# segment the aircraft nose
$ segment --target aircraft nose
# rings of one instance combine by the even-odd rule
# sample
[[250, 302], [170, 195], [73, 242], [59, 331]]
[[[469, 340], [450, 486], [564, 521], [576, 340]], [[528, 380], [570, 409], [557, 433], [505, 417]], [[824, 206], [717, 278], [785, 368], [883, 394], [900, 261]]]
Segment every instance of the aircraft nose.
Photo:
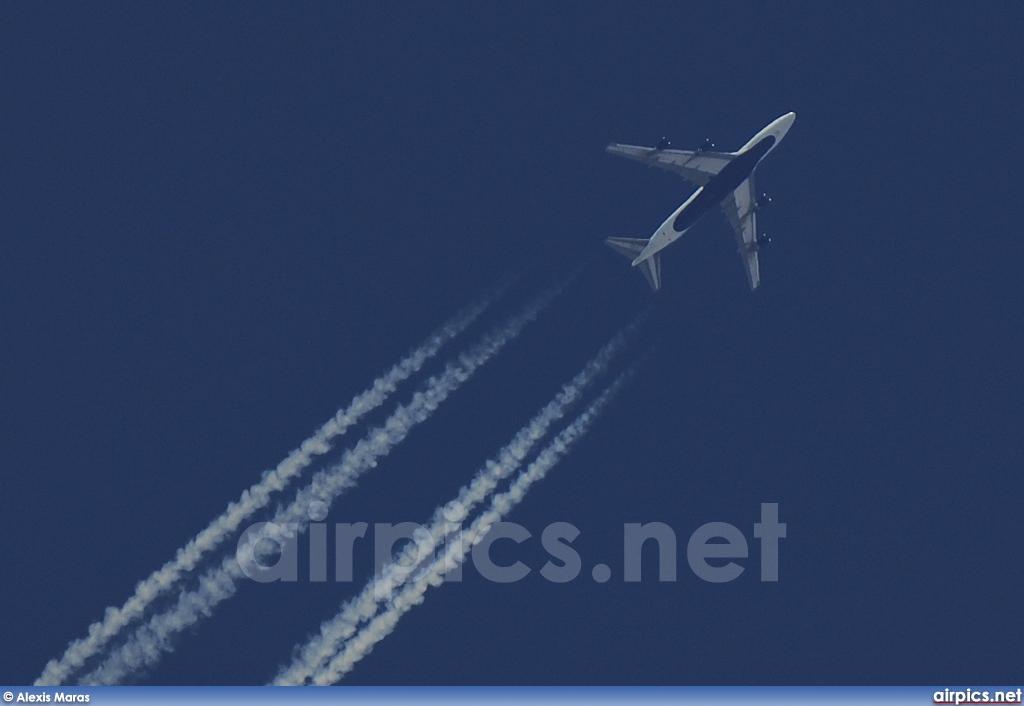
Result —
[[777, 139], [781, 140], [792, 126], [796, 116], [795, 112], [790, 112], [777, 119], [773, 125]]

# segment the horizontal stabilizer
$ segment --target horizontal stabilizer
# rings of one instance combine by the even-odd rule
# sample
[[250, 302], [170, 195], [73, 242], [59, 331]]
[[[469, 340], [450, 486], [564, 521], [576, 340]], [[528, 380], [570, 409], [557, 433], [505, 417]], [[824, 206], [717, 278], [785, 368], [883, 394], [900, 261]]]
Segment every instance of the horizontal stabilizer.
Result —
[[[649, 243], [649, 239], [617, 238], [608, 238], [604, 241], [614, 250], [632, 260], [640, 254]], [[660, 252], [657, 252], [636, 265], [642, 272], [653, 290], [657, 291], [661, 285]]]
[[649, 241], [647, 239], [625, 238], [613, 238], [609, 237], [605, 241], [607, 245], [617, 252], [632, 260], [646, 247]]

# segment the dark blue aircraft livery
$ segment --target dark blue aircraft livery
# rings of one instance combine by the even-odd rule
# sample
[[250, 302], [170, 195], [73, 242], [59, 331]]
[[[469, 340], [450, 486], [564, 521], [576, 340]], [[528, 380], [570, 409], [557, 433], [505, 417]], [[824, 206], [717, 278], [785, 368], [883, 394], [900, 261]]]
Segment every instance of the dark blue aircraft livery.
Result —
[[639, 267], [654, 291], [661, 287], [660, 251], [676, 240], [718, 203], [733, 227], [751, 290], [756, 289], [760, 283], [758, 249], [769, 241], [766, 237], [757, 235], [756, 212], [770, 201], [765, 195], [758, 199], [755, 194], [753, 173], [759, 163], [783, 138], [795, 121], [796, 113], [790, 112], [770, 123], [736, 153], [710, 151], [715, 146], [708, 141], [695, 151], [670, 150], [665, 139], [655, 148], [612, 143], [607, 148], [608, 152], [678, 173], [699, 188], [670, 215], [650, 239], [607, 238], [606, 243], [618, 252], [630, 258], [634, 267]]

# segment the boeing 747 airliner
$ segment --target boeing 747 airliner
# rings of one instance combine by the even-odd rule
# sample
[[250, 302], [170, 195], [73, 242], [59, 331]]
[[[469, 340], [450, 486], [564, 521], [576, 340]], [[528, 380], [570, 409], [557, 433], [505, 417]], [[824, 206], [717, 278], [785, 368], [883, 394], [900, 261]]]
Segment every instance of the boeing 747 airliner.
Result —
[[708, 141], [695, 151], [671, 150], [665, 140], [653, 148], [612, 143], [607, 148], [608, 152], [677, 173], [699, 187], [660, 227], [650, 239], [607, 238], [606, 243], [618, 252], [632, 259], [632, 265], [640, 268], [654, 291], [661, 287], [660, 251], [680, 237], [706, 213], [718, 204], [733, 227], [751, 290], [756, 289], [760, 283], [758, 249], [769, 241], [765, 236], [758, 236], [756, 228], [756, 212], [770, 201], [766, 196], [756, 197], [753, 174], [758, 164], [784, 138], [797, 116], [791, 112], [770, 123], [737, 152], [717, 152], [709, 150], [715, 146]]

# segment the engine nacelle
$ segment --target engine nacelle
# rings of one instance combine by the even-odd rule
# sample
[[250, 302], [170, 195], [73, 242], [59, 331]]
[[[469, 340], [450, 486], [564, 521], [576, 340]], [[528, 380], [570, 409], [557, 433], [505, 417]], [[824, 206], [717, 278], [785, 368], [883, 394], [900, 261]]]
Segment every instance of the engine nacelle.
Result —
[[763, 194], [755, 200], [755, 208], [759, 210], [763, 209], [770, 205], [772, 201], [771, 197], [765, 193], [761, 193]]
[[667, 149], [671, 146], [671, 142], [666, 137], [662, 137], [658, 143], [655, 148], [656, 151], [661, 151]]
[[756, 237], [756, 243], [759, 248], [763, 247], [771, 243], [772, 241], [771, 237], [767, 233], [763, 233]]
[[697, 150], [698, 153], [706, 151], [714, 148], [716, 146], [710, 138], [706, 138]]

